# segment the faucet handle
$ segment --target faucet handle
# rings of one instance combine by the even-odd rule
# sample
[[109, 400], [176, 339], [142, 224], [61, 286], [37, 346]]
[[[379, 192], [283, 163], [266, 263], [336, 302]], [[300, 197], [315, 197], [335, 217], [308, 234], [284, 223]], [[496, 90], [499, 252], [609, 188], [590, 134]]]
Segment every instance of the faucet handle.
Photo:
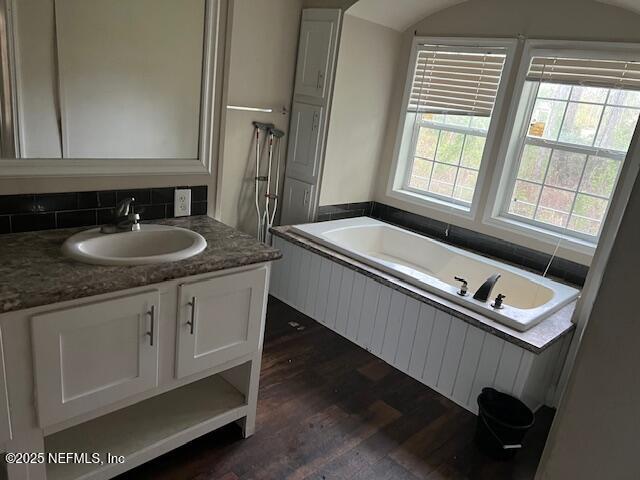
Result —
[[465, 279], [461, 277], [456, 276], [453, 278], [457, 281], [462, 282], [460, 289], [457, 293], [461, 296], [466, 296], [468, 293], [468, 283]]
[[500, 293], [495, 297], [494, 303], [491, 304], [492, 308], [496, 309], [500, 309], [504, 308], [502, 304], [503, 303], [503, 299], [507, 297], [506, 296]]

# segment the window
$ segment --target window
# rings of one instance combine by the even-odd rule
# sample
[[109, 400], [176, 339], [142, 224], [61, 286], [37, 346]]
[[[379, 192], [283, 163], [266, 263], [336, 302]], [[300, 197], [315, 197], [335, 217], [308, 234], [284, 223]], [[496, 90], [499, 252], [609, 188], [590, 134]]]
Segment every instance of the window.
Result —
[[423, 202], [452, 206], [469, 211], [481, 178], [483, 159], [493, 136], [490, 132], [491, 123], [499, 96], [508, 58], [513, 42], [487, 40], [487, 44], [480, 45], [475, 41], [460, 39], [423, 39], [415, 40], [405, 99], [405, 113], [391, 189], [397, 195], [408, 195]]
[[440, 196], [455, 201], [468, 204], [472, 202], [486, 140], [489, 117], [426, 113], [420, 115], [416, 123], [416, 143], [406, 188], [417, 192]]
[[520, 105], [524, 112], [517, 136], [510, 141], [516, 144], [512, 150], [511, 171], [502, 208], [502, 216], [544, 229], [596, 243], [637, 123], [640, 110], [640, 64], [628, 61], [609, 59], [596, 59], [583, 56], [539, 56], [531, 55]]

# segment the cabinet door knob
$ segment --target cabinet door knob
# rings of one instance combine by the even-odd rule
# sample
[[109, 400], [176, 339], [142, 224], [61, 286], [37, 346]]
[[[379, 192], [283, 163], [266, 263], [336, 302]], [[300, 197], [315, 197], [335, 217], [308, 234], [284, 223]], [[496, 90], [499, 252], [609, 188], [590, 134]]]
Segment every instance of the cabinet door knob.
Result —
[[191, 317], [190, 321], [187, 321], [187, 323], [190, 327], [190, 334], [194, 335], [194, 330], [196, 315], [196, 298], [195, 296], [191, 298], [193, 299], [188, 304], [191, 308]]
[[149, 331], [145, 334], [148, 335], [150, 339], [150, 346], [154, 346], [154, 340], [155, 318], [155, 305], [151, 305], [151, 309], [147, 313], [150, 317], [150, 331]]

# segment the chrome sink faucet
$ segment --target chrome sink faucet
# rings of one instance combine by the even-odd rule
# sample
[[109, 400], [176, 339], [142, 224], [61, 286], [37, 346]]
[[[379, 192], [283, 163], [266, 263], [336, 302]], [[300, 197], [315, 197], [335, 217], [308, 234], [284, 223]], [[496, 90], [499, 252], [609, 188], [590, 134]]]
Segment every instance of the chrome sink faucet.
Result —
[[483, 302], [487, 302], [496, 283], [501, 276], [501, 275], [496, 273], [487, 278], [474, 294], [473, 299], [478, 300]]
[[132, 205], [136, 198], [130, 197], [119, 202], [114, 210], [114, 215], [111, 222], [102, 226], [100, 231], [103, 233], [113, 233], [131, 231], [137, 231], [141, 229], [139, 223], [140, 218], [139, 214], [133, 212]]

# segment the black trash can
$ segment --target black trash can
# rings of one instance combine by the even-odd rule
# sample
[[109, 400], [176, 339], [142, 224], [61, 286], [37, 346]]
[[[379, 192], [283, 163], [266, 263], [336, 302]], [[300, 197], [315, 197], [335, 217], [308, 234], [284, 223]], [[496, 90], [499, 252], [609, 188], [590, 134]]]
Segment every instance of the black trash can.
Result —
[[529, 429], [533, 426], [535, 418], [533, 413], [523, 402], [512, 396], [487, 387], [483, 389], [477, 400], [479, 409], [475, 439], [477, 445], [482, 452], [495, 459], [505, 460], [513, 457], [522, 447], [522, 440]]

